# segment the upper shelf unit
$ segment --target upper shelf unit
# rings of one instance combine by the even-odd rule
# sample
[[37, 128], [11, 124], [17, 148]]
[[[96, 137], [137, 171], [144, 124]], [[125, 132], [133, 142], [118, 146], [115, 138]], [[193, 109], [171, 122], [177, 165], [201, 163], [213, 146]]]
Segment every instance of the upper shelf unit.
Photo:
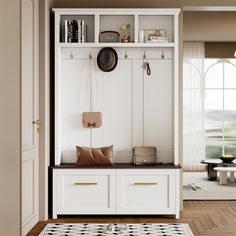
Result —
[[102, 46], [125, 47], [174, 47], [178, 42], [178, 17], [180, 10], [178, 9], [73, 9], [63, 9], [52, 9], [55, 13], [55, 31], [56, 43], [61, 47], [98, 47]]

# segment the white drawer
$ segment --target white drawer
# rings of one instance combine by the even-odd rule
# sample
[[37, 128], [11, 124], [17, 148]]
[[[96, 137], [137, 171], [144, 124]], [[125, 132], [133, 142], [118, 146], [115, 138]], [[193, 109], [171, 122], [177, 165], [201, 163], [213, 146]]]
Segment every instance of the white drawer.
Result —
[[98, 170], [88, 170], [90, 169], [82, 170], [69, 170], [55, 170], [54, 177], [54, 185], [56, 185], [56, 196], [54, 196], [54, 200], [56, 200], [56, 206], [55, 206], [57, 214], [98, 214], [115, 213], [115, 170], [106, 170], [102, 169]]
[[152, 170], [117, 170], [117, 213], [128, 214], [143, 214], [141, 213], [150, 214], [176, 214], [176, 202], [175, 195], [176, 197], [175, 186], [175, 170]]

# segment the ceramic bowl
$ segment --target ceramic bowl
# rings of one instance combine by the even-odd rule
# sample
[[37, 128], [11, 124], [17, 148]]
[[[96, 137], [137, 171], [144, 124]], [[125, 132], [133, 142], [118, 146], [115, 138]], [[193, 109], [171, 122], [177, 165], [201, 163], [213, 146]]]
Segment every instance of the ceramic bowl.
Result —
[[231, 163], [234, 159], [235, 161], [235, 157], [220, 157], [221, 160], [225, 163]]

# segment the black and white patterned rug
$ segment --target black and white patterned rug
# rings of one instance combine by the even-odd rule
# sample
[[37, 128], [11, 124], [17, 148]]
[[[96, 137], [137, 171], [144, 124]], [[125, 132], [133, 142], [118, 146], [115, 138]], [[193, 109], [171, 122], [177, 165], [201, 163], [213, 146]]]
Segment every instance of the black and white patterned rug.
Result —
[[179, 224], [175, 223], [173, 224], [109, 224], [51, 224], [47, 224], [46, 226], [39, 236], [48, 236], [52, 235], [63, 236], [75, 236], [80, 235], [101, 236], [111, 235], [134, 236], [143, 236], [147, 235], [160, 236], [194, 236], [188, 224]]

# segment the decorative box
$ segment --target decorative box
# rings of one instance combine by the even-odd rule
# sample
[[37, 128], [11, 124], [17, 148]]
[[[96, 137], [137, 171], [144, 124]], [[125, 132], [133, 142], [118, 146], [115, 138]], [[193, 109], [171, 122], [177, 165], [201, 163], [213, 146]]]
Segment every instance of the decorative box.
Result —
[[110, 43], [108, 42], [114, 43], [119, 42], [119, 40], [120, 34], [118, 32], [114, 31], [103, 31], [101, 32], [100, 33], [100, 40], [98, 41], [105, 43]]

